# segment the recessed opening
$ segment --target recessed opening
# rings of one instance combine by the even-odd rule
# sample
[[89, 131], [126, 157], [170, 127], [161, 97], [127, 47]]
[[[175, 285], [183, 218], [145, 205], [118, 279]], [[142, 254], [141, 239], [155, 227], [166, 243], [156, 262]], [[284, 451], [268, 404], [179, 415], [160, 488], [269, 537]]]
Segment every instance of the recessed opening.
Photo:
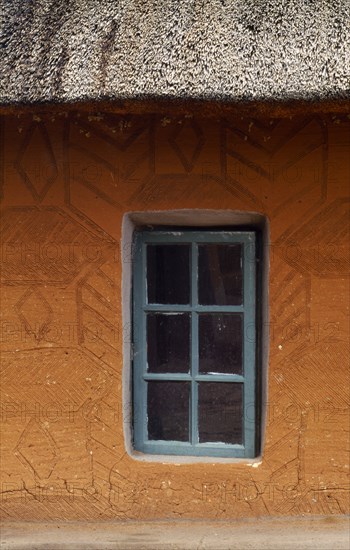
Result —
[[[257, 213], [203, 210], [180, 210], [157, 212], [135, 212], [124, 215], [122, 242], [123, 278], [123, 323], [128, 329], [124, 339], [123, 397], [124, 401], [124, 433], [127, 452], [135, 459], [168, 462], [243, 462], [252, 463], [260, 461], [264, 440], [267, 394], [268, 328], [268, 299], [269, 239], [267, 218]], [[136, 359], [132, 355], [133, 326], [136, 322], [142, 328], [137, 328]], [[141, 249], [137, 250], [135, 235], [143, 239]], [[254, 307], [244, 310], [250, 302], [254, 291]], [[135, 373], [144, 373], [135, 385]], [[135, 276], [135, 262], [139, 262], [139, 272]], [[249, 247], [254, 241], [254, 259]], [[140, 296], [135, 310], [135, 293]], [[182, 406], [174, 413], [182, 398]]]

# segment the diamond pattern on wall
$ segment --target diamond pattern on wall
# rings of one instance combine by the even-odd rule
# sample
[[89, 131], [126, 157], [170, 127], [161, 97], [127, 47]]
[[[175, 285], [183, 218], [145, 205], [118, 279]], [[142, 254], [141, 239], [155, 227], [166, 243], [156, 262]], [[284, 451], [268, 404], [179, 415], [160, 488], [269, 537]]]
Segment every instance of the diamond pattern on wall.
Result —
[[34, 336], [34, 337], [38, 342], [45, 336], [52, 319], [52, 309], [46, 299], [38, 289], [34, 288], [29, 288], [23, 295], [18, 302], [14, 306], [23, 325], [27, 333]]
[[24, 183], [31, 193], [34, 199], [41, 202], [57, 177], [58, 171], [55, 158], [48, 133], [43, 123], [33, 123], [28, 129], [25, 135], [14, 164]]
[[34, 475], [41, 479], [45, 479], [49, 478], [58, 460], [58, 451], [57, 446], [53, 438], [43, 424], [38, 422], [34, 419], [31, 419], [20, 438], [15, 449], [15, 454], [22, 463], [33, 470]]
[[185, 124], [178, 124], [171, 137], [169, 138], [169, 142], [180, 160], [186, 171], [189, 172], [193, 169], [195, 163], [204, 145], [204, 135], [199, 125], [193, 120], [186, 120]]

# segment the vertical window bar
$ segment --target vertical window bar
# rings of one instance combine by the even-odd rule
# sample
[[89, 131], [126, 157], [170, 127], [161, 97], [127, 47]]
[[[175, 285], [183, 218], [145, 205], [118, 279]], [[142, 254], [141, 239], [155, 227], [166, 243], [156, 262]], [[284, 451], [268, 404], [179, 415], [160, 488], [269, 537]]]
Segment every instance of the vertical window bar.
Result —
[[[143, 441], [148, 440], [148, 424], [147, 403], [148, 385], [144, 378], [147, 371], [147, 351], [146, 314], [145, 310], [143, 308], [142, 315], [142, 349], [139, 350], [142, 355], [141, 361], [142, 371], [142, 413], [143, 411], [142, 420], [139, 419], [140, 425], [142, 422], [143, 437]], [[147, 245], [142, 241], [142, 260], [141, 271], [143, 275], [142, 296], [142, 303], [144, 307], [147, 303], [147, 287], [148, 283], [147, 278]]]
[[192, 309], [191, 318], [191, 373], [192, 377], [191, 388], [191, 442], [193, 446], [198, 443], [198, 385], [195, 378], [198, 373], [198, 314], [193, 309], [198, 303], [198, 248], [196, 243], [192, 241], [191, 252], [191, 305]]
[[243, 422], [244, 444], [246, 456], [254, 456], [255, 444], [255, 354], [256, 356], [254, 332], [251, 328], [255, 326], [255, 300], [256, 302], [255, 287], [256, 258], [255, 249], [255, 233], [247, 233], [247, 237], [244, 243], [243, 270], [244, 322], [243, 345], [244, 371], [244, 387], [243, 410]]
[[[145, 325], [145, 314], [143, 308], [145, 301], [146, 275], [145, 257], [143, 241], [141, 235], [137, 235], [134, 245], [134, 261], [133, 298], [134, 302], [133, 323], [133, 362], [134, 366], [133, 403], [133, 411], [134, 419], [133, 423], [134, 435], [134, 441], [139, 448], [142, 448], [144, 442], [147, 438], [147, 419], [144, 412], [146, 400], [147, 384], [143, 377], [145, 359], [145, 346], [146, 342]], [[135, 361], [137, 365], [135, 368]]]
[[195, 379], [196, 375], [198, 371], [198, 314], [192, 311], [191, 320], [191, 353], [192, 357], [191, 362], [191, 372], [192, 376], [191, 389], [191, 441], [193, 445], [198, 444], [198, 385]]
[[192, 308], [198, 305], [198, 248], [197, 243], [192, 240], [191, 247], [191, 304]]

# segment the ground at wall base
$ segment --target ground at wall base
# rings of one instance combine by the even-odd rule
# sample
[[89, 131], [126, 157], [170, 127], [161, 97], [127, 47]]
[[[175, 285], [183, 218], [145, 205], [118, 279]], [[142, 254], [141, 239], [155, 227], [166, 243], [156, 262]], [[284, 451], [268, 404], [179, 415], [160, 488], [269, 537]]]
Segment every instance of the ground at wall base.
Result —
[[193, 521], [111, 522], [88, 523], [78, 522], [60, 523], [4, 522], [1, 529], [1, 550], [135, 550], [193, 550], [234, 550], [238, 549], [263, 550], [347, 550], [350, 546], [350, 521], [348, 516], [328, 516], [330, 517], [293, 518], [223, 521]]

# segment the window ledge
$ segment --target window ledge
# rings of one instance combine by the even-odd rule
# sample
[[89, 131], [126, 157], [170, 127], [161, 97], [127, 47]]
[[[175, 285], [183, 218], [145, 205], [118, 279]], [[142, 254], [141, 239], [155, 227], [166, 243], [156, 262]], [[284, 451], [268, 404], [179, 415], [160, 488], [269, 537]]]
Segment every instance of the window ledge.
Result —
[[174, 465], [203, 463], [212, 464], [234, 464], [245, 465], [256, 468], [262, 463], [262, 458], [261, 456], [253, 458], [218, 457], [208, 456], [198, 456], [154, 454], [145, 453], [134, 450], [128, 450], [128, 453], [131, 458], [139, 461], [146, 462], [168, 463]]

